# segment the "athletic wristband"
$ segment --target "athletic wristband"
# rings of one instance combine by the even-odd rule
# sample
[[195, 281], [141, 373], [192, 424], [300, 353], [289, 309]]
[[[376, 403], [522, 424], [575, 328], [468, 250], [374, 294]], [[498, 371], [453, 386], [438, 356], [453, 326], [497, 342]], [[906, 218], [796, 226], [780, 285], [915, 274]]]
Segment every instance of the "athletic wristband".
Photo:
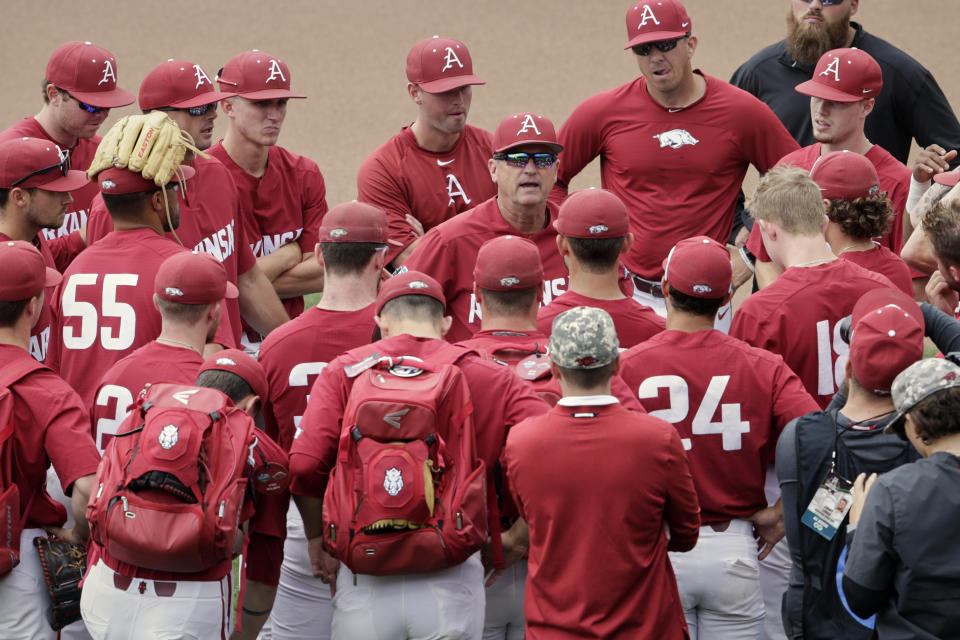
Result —
[[243, 606], [241, 611], [245, 614], [252, 616], [261, 616], [266, 615], [270, 613], [272, 609], [272, 607], [265, 610], [259, 611], [254, 611], [249, 609], [245, 606]]
[[931, 185], [931, 181], [921, 182], [917, 181], [913, 175], [911, 175], [908, 197], [906, 204], [906, 210], [909, 212], [913, 210], [928, 189]]
[[756, 268], [754, 263], [755, 257], [749, 252], [745, 246], [741, 246], [739, 249], [739, 253], [745, 264], [752, 273], [755, 273]]

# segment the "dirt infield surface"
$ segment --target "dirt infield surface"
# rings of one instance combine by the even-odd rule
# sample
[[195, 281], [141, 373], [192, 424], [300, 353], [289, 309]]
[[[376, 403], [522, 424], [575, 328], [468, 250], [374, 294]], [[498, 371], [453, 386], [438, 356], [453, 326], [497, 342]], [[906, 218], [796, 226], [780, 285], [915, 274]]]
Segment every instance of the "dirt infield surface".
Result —
[[[577, 104], [589, 95], [635, 78], [638, 72], [630, 54], [622, 50], [625, 39], [624, 15], [630, 0], [433, 1], [429, 0], [291, 0], [273, 3], [252, 0], [154, 3], [93, 0], [78, 2], [7, 0], [2, 7], [6, 31], [0, 45], [5, 67], [0, 123], [4, 127], [18, 118], [38, 112], [41, 101], [40, 84], [50, 52], [67, 40], [90, 40], [113, 51], [118, 60], [120, 86], [136, 93], [140, 79], [155, 65], [170, 57], [200, 62], [212, 76], [230, 56], [255, 47], [284, 59], [291, 67], [293, 88], [310, 96], [306, 101], [292, 101], [279, 143], [316, 160], [326, 179], [330, 206], [356, 197], [355, 170], [369, 152], [415, 118], [415, 108], [407, 96], [404, 64], [407, 51], [417, 40], [437, 34], [460, 39], [470, 47], [476, 73], [489, 83], [475, 88], [470, 123], [492, 130], [503, 116], [522, 110], [542, 112], [559, 126]], [[726, 80], [741, 62], [764, 46], [783, 37], [789, 0], [687, 0], [686, 5], [700, 43], [693, 62], [705, 72]], [[953, 105], [960, 105], [960, 79], [953, 64], [957, 0], [861, 0], [857, 18], [870, 31], [906, 50], [932, 70]], [[599, 184], [598, 168], [594, 164], [573, 183], [575, 188]], [[117, 117], [135, 112], [135, 106], [115, 110], [101, 132]], [[217, 121], [217, 137], [221, 137], [226, 123]]]

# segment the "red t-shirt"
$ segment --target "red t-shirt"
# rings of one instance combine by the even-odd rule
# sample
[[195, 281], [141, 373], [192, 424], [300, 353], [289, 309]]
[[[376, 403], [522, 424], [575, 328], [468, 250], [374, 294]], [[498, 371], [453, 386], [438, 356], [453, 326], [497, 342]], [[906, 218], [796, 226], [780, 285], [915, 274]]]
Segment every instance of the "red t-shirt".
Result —
[[[112, 232], [78, 256], [64, 274], [64, 278], [57, 287], [52, 307], [55, 314], [48, 361], [80, 395], [85, 407], [92, 407], [97, 386], [103, 376], [114, 363], [157, 337], [161, 329], [161, 319], [153, 301], [155, 276], [164, 259], [186, 249], [146, 228]], [[216, 343], [233, 346], [233, 339], [222, 325], [217, 332]]]
[[[185, 247], [210, 254], [223, 264], [230, 282], [236, 284], [239, 275], [247, 272], [256, 262], [246, 238], [237, 190], [229, 173], [220, 161], [197, 156], [191, 163], [197, 174], [186, 183], [188, 204], [182, 191], [178, 196], [180, 207], [180, 224], [175, 233]], [[91, 245], [113, 230], [113, 221], [103, 202], [102, 195], [93, 200], [86, 232], [87, 243]], [[225, 300], [227, 316], [221, 320], [228, 325], [234, 338], [234, 343], [239, 345], [241, 333], [241, 321], [238, 299]], [[176, 242], [174, 234], [168, 231], [164, 236]]]
[[[251, 175], [235, 163], [223, 147], [221, 140], [206, 152], [223, 163], [229, 171], [239, 192], [240, 205], [245, 217], [244, 234], [256, 259], [265, 256], [291, 242], [298, 242], [303, 253], [313, 252], [317, 243], [320, 223], [327, 210], [325, 182], [317, 164], [308, 157], [297, 155], [277, 145], [269, 147], [266, 171], [260, 179]], [[300, 296], [282, 301], [291, 320], [304, 311], [304, 299]], [[250, 328], [247, 337], [254, 338], [256, 333]]]
[[[31, 330], [29, 351], [34, 358], [41, 362], [45, 360], [49, 344], [51, 328], [51, 321], [53, 314], [51, 307], [55, 290], [55, 287], [47, 287], [44, 292], [44, 298], [39, 317]], [[33, 239], [32, 244], [39, 250], [47, 267], [56, 269], [56, 264], [47, 242], [41, 233]], [[0, 231], [0, 241], [4, 242], [13, 240], [8, 236]]]
[[541, 307], [538, 313], [538, 328], [548, 336], [551, 332], [554, 318], [565, 311], [581, 306], [594, 307], [605, 310], [612, 317], [619, 340], [621, 349], [627, 349], [648, 339], [665, 329], [665, 320], [649, 307], [641, 304], [631, 298], [626, 298], [615, 300], [607, 300], [592, 298], [572, 291], [568, 291], [556, 298], [548, 305]]
[[853, 307], [865, 292], [881, 287], [894, 287], [889, 279], [846, 260], [833, 260], [817, 266], [789, 268], [772, 284], [747, 298], [734, 314], [730, 334], [752, 345], [782, 355], [788, 366], [799, 376], [807, 390], [822, 408], [826, 408], [845, 377], [845, 368], [850, 348], [839, 336], [840, 321], [852, 312]]
[[[63, 272], [85, 245], [79, 238], [79, 234], [70, 238], [71, 233], [78, 232], [87, 221], [92, 200], [99, 192], [98, 184], [94, 181], [71, 193], [74, 202], [67, 206], [63, 223], [58, 229], [41, 229], [44, 239], [51, 242], [50, 248], [54, 257], [57, 270]], [[22, 137], [29, 137], [48, 140], [58, 145], [34, 117], [27, 117], [18, 121], [0, 133], [0, 142], [4, 142]], [[95, 136], [88, 139], [79, 139], [74, 147], [69, 149], [72, 169], [86, 171], [92, 162], [101, 137]]]
[[343, 352], [370, 343], [376, 326], [374, 322], [374, 304], [355, 311], [333, 311], [314, 307], [274, 330], [262, 342], [258, 358], [265, 371], [269, 389], [268, 398], [263, 399], [263, 413], [266, 430], [285, 450], [289, 450], [307, 405], [309, 390], [324, 367]]
[[773, 460], [779, 435], [790, 420], [817, 410], [819, 406], [781, 356], [756, 348], [716, 330], [693, 332], [667, 330], [627, 351], [622, 357], [621, 375], [650, 414], [672, 423], [679, 433], [691, 467], [702, 511], [701, 520], [706, 524], [746, 518], [767, 505], [764, 489], [766, 472]]
[[[324, 496], [329, 471], [335, 463], [341, 429], [340, 423], [354, 379], [346, 376], [344, 367], [357, 361], [355, 357], [344, 354], [331, 362], [324, 368], [311, 389], [309, 401], [290, 451], [291, 491], [294, 495]], [[456, 363], [463, 373], [474, 400], [474, 417], [477, 439], [477, 454], [485, 463], [489, 475], [500, 455], [508, 428], [526, 418], [546, 412], [550, 407], [534, 393], [528, 385], [502, 366], [469, 354]], [[369, 353], [377, 352], [384, 356], [407, 355], [425, 357], [449, 345], [443, 341], [401, 334], [372, 344], [362, 349], [361, 359]], [[480, 400], [496, 398], [496, 402]]]
[[767, 105], [749, 94], [725, 82], [696, 72], [706, 78], [706, 93], [700, 100], [682, 109], [667, 109], [649, 97], [644, 77], [589, 98], [576, 108], [558, 133], [563, 147], [556, 190], [565, 191], [571, 180], [592, 160], [600, 155], [602, 186], [618, 195], [627, 205], [636, 242], [624, 262], [631, 271], [651, 281], [662, 277], [662, 261], [677, 241], [697, 235], [705, 235], [726, 244], [733, 226], [736, 202], [747, 168], [751, 163], [763, 174], [798, 145]]
[[452, 343], [470, 338], [480, 327], [481, 311], [473, 293], [473, 273], [479, 248], [488, 240], [503, 235], [512, 235], [528, 239], [537, 245], [544, 270], [544, 291], [543, 304], [548, 304], [552, 299], [565, 291], [568, 283], [568, 272], [557, 249], [555, 240], [557, 233], [552, 223], [556, 216], [554, 208], [548, 204], [546, 212], [548, 219], [544, 229], [532, 234], [525, 234], [518, 231], [503, 219], [495, 196], [462, 215], [458, 215], [436, 227], [424, 235], [402, 268], [421, 271], [430, 275], [441, 284], [447, 303], [447, 313], [453, 317], [453, 323], [445, 338]]
[[[12, 439], [13, 481], [18, 486], [20, 498], [20, 512], [24, 513], [29, 506], [25, 528], [63, 525], [68, 517], [64, 506], [46, 495], [47, 468], [52, 463], [63, 488], [68, 492], [76, 479], [96, 473], [100, 458], [89, 433], [89, 418], [77, 394], [60, 377], [45, 368], [26, 375], [9, 387], [12, 395], [15, 425]], [[19, 359], [30, 357], [27, 352], [14, 345], [0, 344], [0, 369]]]
[[899, 289], [910, 296], [914, 296], [911, 271], [902, 258], [885, 246], [874, 242], [874, 248], [866, 251], [844, 251], [839, 257], [859, 265], [866, 269], [885, 276]]
[[[880, 190], [886, 192], [895, 214], [890, 231], [882, 238], [881, 243], [899, 255], [903, 242], [903, 217], [909, 190], [911, 170], [878, 145], [873, 145], [864, 156], [874, 165], [878, 173]], [[809, 172], [815, 163], [821, 156], [821, 143], [815, 143], [787, 155], [776, 164], [797, 167]], [[763, 244], [759, 228], [755, 224], [748, 239], [747, 248], [760, 261], [769, 262], [770, 258]], [[914, 295], [911, 284], [910, 295]], [[836, 250], [843, 249], [837, 246]]]
[[115, 363], [100, 379], [91, 409], [91, 421], [93, 437], [101, 454], [128, 414], [129, 407], [133, 404], [146, 384], [160, 382], [171, 382], [193, 385], [200, 367], [204, 361], [202, 355], [191, 349], [176, 347], [155, 341], [151, 341]]
[[402, 247], [390, 246], [387, 258], [389, 262], [417, 237], [405, 219], [405, 214], [412, 214], [428, 230], [459, 213], [467, 210], [496, 195], [496, 186], [491, 179], [488, 162], [492, 156], [492, 136], [487, 131], [467, 125], [452, 149], [436, 152], [421, 148], [410, 128], [406, 127], [370, 154], [360, 167], [357, 178], [358, 200], [376, 205], [388, 213], [390, 225], [390, 238], [401, 243]]
[[[677, 431], [663, 421], [624, 410], [617, 404], [603, 406], [567, 407], [558, 405], [547, 414], [524, 421], [509, 432], [505, 449], [506, 473], [530, 530], [527, 590], [525, 596], [526, 637], [531, 640], [569, 638], [685, 638], [686, 624], [667, 550], [691, 550], [699, 536], [699, 510], [694, 483]], [[664, 522], [670, 526], [671, 541], [664, 535]]]

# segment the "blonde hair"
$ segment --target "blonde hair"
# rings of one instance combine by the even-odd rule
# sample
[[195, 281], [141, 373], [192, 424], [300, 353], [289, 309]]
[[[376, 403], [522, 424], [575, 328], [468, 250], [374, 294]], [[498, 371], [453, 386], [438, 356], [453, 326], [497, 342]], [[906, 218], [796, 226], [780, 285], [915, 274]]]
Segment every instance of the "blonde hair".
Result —
[[756, 219], [773, 222], [787, 233], [796, 235], [813, 236], [821, 234], [826, 213], [822, 195], [819, 188], [806, 171], [795, 167], [784, 166], [772, 169], [760, 180], [749, 206], [751, 215]]

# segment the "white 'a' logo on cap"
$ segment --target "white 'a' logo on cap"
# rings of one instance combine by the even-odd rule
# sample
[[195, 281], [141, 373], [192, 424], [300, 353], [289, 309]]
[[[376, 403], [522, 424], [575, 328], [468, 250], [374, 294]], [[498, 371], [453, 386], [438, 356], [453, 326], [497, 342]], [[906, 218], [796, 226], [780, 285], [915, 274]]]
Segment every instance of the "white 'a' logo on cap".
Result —
[[277, 60], [271, 58], [269, 69], [269, 74], [265, 82], [268, 83], [272, 80], [280, 79], [281, 81], [286, 82], [286, 79], [279, 64]]
[[111, 60], [107, 58], [104, 63], [103, 75], [101, 79], [98, 83], [98, 86], [111, 81], [115, 84], [117, 82], [117, 78]]
[[517, 132], [517, 137], [526, 132], [532, 129], [538, 136], [542, 134], [541, 133], [536, 124], [532, 115], [527, 113], [522, 123], [521, 128]]
[[463, 69], [463, 65], [458, 57], [454, 51], [452, 47], [446, 47], [446, 54], [444, 60], [446, 65], [441, 69], [441, 73], [453, 68], [454, 63], [462, 69]]
[[205, 82], [212, 86], [212, 82], [204, 71], [199, 64], [194, 64], [193, 67], [195, 71], [195, 76], [197, 80], [195, 87], [196, 90], [201, 87]]
[[839, 65], [840, 59], [835, 57], [823, 72], [818, 75], [825, 76], [832, 74], [836, 82], [840, 82], [839, 75]]
[[640, 22], [637, 29], [639, 30], [644, 27], [648, 20], [653, 22], [654, 24], [659, 25], [661, 24], [654, 14], [650, 5], [645, 4], [643, 7], [643, 11]]

